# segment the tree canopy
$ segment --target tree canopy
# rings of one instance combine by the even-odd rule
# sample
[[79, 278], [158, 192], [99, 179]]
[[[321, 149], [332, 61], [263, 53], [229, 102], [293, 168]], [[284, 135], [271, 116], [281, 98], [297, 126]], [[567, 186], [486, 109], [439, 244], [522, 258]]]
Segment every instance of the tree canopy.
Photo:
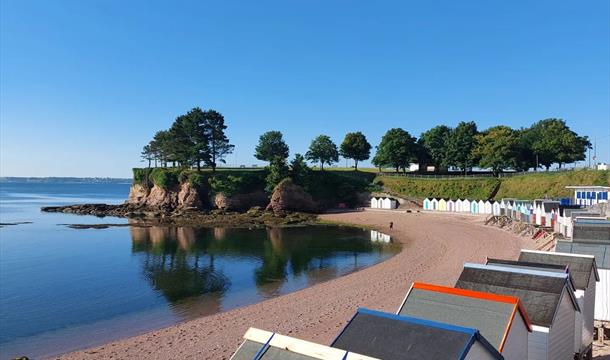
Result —
[[260, 136], [258, 144], [255, 149], [255, 157], [260, 160], [265, 161], [271, 162], [278, 157], [285, 159], [287, 159], [289, 155], [289, 149], [288, 145], [284, 142], [282, 133], [279, 131], [269, 131]]
[[343, 141], [340, 146], [340, 155], [348, 159], [353, 159], [355, 163], [354, 167], [356, 171], [359, 163], [357, 162], [366, 160], [370, 158], [370, 154], [371, 146], [362, 132], [351, 132], [347, 133]]
[[322, 171], [325, 163], [331, 165], [339, 160], [339, 155], [336, 144], [331, 140], [329, 136], [325, 135], [319, 135], [312, 141], [308, 150], [305, 156], [308, 160], [321, 163], [320, 164]]
[[549, 118], [535, 123], [530, 129], [533, 140], [531, 146], [534, 156], [536, 156], [539, 164], [548, 168], [554, 163], [558, 164], [560, 168], [564, 164], [586, 159], [585, 158], [586, 150], [590, 148], [591, 144], [586, 136], [579, 136], [569, 128], [562, 119]]
[[436, 172], [447, 165], [446, 149], [445, 144], [451, 132], [450, 128], [444, 125], [440, 125], [430, 129], [427, 131], [421, 134], [419, 141], [419, 145], [423, 147], [425, 151], [429, 156], [429, 160], [434, 166]]
[[381, 167], [388, 166], [393, 168], [398, 172], [401, 167], [404, 171], [415, 158], [417, 153], [415, 138], [411, 136], [408, 132], [400, 128], [395, 128], [388, 130], [382, 138], [379, 146], [377, 146], [377, 152], [372, 161], [376, 166]]
[[197, 107], [184, 114], [177, 117], [168, 130], [158, 131], [153, 138], [143, 149], [141, 157], [149, 162], [149, 167], [154, 159], [156, 167], [158, 162], [163, 166], [167, 166], [168, 162], [184, 167], [189, 167], [196, 165], [199, 170], [202, 163], [215, 170], [218, 162], [224, 162], [224, 157], [233, 151], [234, 146], [230, 144], [225, 134], [226, 127], [223, 115], [213, 109], [205, 111]]
[[518, 135], [516, 131], [506, 126], [497, 126], [486, 130], [486, 131], [475, 136], [476, 138], [475, 156], [479, 158], [479, 166], [485, 168], [491, 168], [495, 175], [505, 169], [512, 167], [515, 163], [517, 155]]
[[466, 171], [468, 167], [476, 166], [476, 159], [473, 152], [476, 145], [476, 141], [475, 137], [478, 133], [476, 124], [473, 122], [460, 122], [457, 127], [451, 130], [446, 141], [446, 146], [445, 161], [448, 166], [454, 166]]

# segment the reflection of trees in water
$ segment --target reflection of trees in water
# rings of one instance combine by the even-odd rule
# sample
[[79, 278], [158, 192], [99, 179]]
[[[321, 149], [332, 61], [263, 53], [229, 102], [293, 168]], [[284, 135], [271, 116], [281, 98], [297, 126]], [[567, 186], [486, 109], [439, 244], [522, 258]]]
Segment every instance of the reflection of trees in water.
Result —
[[226, 291], [230, 285], [230, 280], [221, 272], [216, 269], [214, 263], [215, 259], [214, 254], [207, 254], [196, 246], [199, 235], [199, 230], [192, 228], [148, 227], [150, 228], [131, 228], [133, 252], [144, 252], [143, 269], [144, 275], [154, 289], [160, 291], [171, 304], [190, 297], [212, 293], [220, 295]]
[[230, 287], [230, 279], [214, 266], [215, 257], [244, 258], [257, 259], [261, 265], [253, 269], [254, 281], [260, 293], [268, 295], [275, 295], [291, 273], [297, 276], [307, 272], [313, 277], [329, 279], [337, 276], [337, 269], [329, 264], [337, 255], [353, 257], [354, 268], [358, 266], [358, 254], [382, 251], [381, 245], [369, 242], [369, 233], [358, 229], [323, 227], [293, 228], [272, 228], [265, 230], [257, 230], [222, 228], [211, 229], [178, 227], [150, 227], [148, 228], [131, 228], [133, 253], [145, 253], [143, 265], [146, 279], [172, 303], [191, 297], [209, 293], [221, 295]]

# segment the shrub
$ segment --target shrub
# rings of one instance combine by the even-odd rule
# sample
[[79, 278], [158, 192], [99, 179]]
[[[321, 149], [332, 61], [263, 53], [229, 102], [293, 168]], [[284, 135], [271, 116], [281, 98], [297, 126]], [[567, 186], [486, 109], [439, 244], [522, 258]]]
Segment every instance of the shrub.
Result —
[[151, 185], [149, 177], [152, 170], [152, 168], [133, 168], [133, 185], [138, 184], [147, 188], [151, 187]]
[[151, 172], [149, 177], [153, 184], [154, 184], [165, 189], [168, 189], [178, 184], [179, 182], [179, 177], [181, 170], [179, 169], [159, 168], [155, 168]]

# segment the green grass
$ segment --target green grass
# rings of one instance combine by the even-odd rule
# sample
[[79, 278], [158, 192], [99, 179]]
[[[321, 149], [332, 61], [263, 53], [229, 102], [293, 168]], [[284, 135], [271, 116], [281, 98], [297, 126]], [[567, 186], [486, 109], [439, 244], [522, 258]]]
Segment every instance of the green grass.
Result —
[[541, 172], [498, 179], [494, 178], [478, 178], [466, 179], [462, 178], [450, 179], [424, 179], [420, 178], [380, 176], [376, 177], [374, 181], [382, 186], [387, 192], [408, 198], [423, 198], [427, 197], [450, 198], [488, 199], [493, 193], [494, 189], [499, 185], [498, 192], [494, 195], [495, 199], [507, 198], [534, 199], [546, 196], [553, 198], [572, 197], [572, 191], [564, 187], [571, 185], [599, 185], [610, 186], [610, 171], [583, 170], [560, 172]]
[[542, 172], [530, 174], [503, 179], [499, 190], [495, 199], [508, 198], [530, 199], [542, 198], [546, 195], [555, 198], [569, 197], [573, 196], [573, 191], [564, 187], [572, 185], [595, 185], [610, 186], [610, 171], [584, 170], [573, 170], [575, 171], [555, 172]]
[[487, 199], [492, 193], [499, 183], [499, 179], [491, 178], [457, 179], [447, 179], [443, 180], [437, 179], [424, 179], [418, 178], [381, 176], [375, 178], [375, 182], [382, 186], [384, 190], [390, 193], [408, 198], [424, 198], [428, 197], [461, 199], [468, 198]]

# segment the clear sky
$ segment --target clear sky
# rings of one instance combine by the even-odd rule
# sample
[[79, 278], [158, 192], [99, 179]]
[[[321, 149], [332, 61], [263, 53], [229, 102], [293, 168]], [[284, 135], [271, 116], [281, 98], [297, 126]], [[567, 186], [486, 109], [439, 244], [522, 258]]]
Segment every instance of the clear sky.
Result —
[[282, 130], [292, 152], [304, 153], [313, 137], [324, 132], [339, 144], [347, 131], [363, 131], [375, 146], [386, 129], [399, 126], [416, 135], [437, 124], [454, 125], [463, 120], [475, 120], [481, 129], [501, 123], [518, 128], [548, 117], [564, 118], [577, 133], [598, 139], [598, 161], [610, 161], [610, 2], [606, 0], [526, 1], [333, 1], [329, 0], [233, 1], [134, 1], [89, 0], [62, 1], [0, 0], [0, 176], [91, 176], [130, 177], [131, 167], [143, 165], [138, 156], [155, 131], [167, 128], [176, 116], [196, 106], [215, 109], [225, 114], [230, 138], [237, 150], [227, 160], [230, 165], [255, 164], [253, 150], [260, 134], [268, 130]]

